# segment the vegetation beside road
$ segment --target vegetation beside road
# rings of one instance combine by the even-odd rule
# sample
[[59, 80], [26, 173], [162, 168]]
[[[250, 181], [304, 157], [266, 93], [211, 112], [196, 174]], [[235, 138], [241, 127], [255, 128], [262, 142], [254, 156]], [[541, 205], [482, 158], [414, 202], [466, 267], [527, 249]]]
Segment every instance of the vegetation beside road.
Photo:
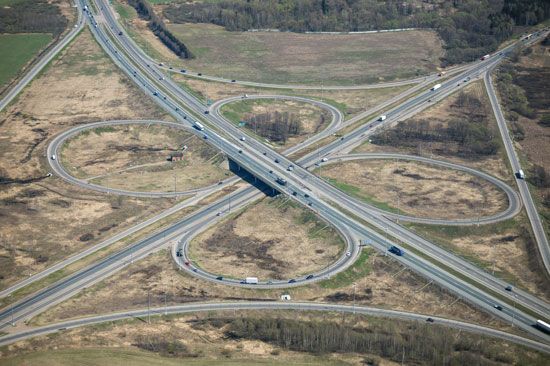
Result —
[[331, 114], [317, 106], [304, 102], [290, 100], [268, 99], [245, 99], [225, 104], [220, 111], [229, 120], [247, 131], [272, 143], [279, 147], [286, 147], [294, 145], [314, 134], [321, 132], [331, 121]]
[[444, 64], [471, 61], [485, 54], [495, 51], [499, 44], [512, 35], [515, 25], [527, 26], [542, 22], [550, 16], [550, 8], [545, 0], [506, 0], [498, 2], [484, 1], [434, 2], [424, 3], [419, 7], [417, 1], [385, 2], [372, 0], [316, 1], [289, 0], [283, 3], [277, 0], [229, 0], [221, 2], [199, 1], [173, 4], [165, 8], [164, 15], [173, 23], [211, 23], [222, 26], [231, 31], [244, 31], [252, 29], [273, 29], [296, 32], [315, 31], [363, 31], [414, 27], [435, 29], [445, 44], [446, 53], [442, 60]]
[[49, 366], [83, 364], [94, 366], [104, 365], [173, 366], [182, 364], [196, 366], [228, 365], [273, 366], [291, 365], [302, 366], [310, 365], [333, 366], [387, 365], [402, 363], [420, 365], [524, 365], [543, 366], [548, 359], [547, 355], [501, 340], [444, 327], [435, 323], [409, 321], [335, 312], [276, 310], [237, 310], [163, 316], [157, 313], [149, 321], [143, 318], [104, 323], [67, 330], [46, 336], [37, 337], [2, 348], [3, 365]]
[[514, 53], [511, 58], [500, 66], [496, 74], [496, 84], [510, 130], [516, 143], [519, 147], [517, 151], [523, 159], [522, 163], [532, 196], [537, 205], [537, 209], [547, 230], [550, 230], [550, 158], [550, 140], [549, 136], [550, 128], [550, 95], [547, 90], [550, 83], [550, 37], [547, 37], [541, 42]]
[[0, 89], [11, 80], [18, 75], [19, 71], [26, 65], [52, 40], [52, 36], [48, 34], [35, 33], [37, 34], [0, 34], [0, 54], [2, 55], [0, 63]]
[[441, 42], [433, 31], [425, 30], [396, 33], [342, 35], [326, 34], [307, 34], [280, 32], [230, 32], [218, 26], [210, 24], [179, 24], [169, 23], [168, 28], [190, 48], [196, 58], [182, 62], [183, 67], [204, 74], [234, 79], [268, 83], [289, 84], [342, 85], [360, 85], [392, 80], [407, 79], [435, 72], [443, 53]]

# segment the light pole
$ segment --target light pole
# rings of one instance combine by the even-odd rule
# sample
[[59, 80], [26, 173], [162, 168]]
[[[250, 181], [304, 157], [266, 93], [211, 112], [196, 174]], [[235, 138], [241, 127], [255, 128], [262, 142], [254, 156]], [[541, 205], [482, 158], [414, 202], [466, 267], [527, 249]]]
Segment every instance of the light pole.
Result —
[[355, 316], [355, 302], [356, 296], [355, 298], [356, 290], [356, 284], [354, 281], [353, 286], [353, 313]]

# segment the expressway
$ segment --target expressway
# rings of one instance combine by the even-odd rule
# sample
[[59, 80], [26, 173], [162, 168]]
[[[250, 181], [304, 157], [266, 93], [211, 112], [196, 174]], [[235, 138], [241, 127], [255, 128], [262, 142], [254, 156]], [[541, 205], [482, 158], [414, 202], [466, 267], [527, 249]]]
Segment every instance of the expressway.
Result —
[[[0, 337], [0, 346], [8, 345], [18, 341], [38, 336], [45, 335], [68, 329], [73, 329], [86, 326], [123, 320], [142, 320], [150, 317], [205, 312], [246, 310], [286, 310], [331, 312], [355, 314], [408, 321], [415, 321], [425, 323], [428, 318], [427, 315], [408, 312], [383, 309], [363, 306], [330, 304], [310, 302], [276, 302], [272, 301], [260, 302], [218, 302], [196, 303], [152, 308], [148, 309], [140, 309], [70, 320], [44, 326], [23, 330]], [[550, 353], [550, 346], [527, 338], [470, 323], [438, 317], [430, 317], [435, 324], [472, 333], [493, 337], [527, 347], [545, 353]]]
[[[308, 186], [318, 191], [325, 188], [322, 182], [303, 169], [296, 169], [298, 173], [286, 174], [286, 167], [272, 163], [272, 157], [280, 157], [284, 162], [289, 162], [281, 156], [270, 150], [269, 157], [260, 153], [269, 149], [256, 142], [248, 143], [246, 147], [238, 144], [240, 133], [236, 135], [234, 130], [213, 116], [207, 116], [208, 124], [223, 126], [224, 131], [219, 135], [208, 129], [207, 140], [218, 147], [239, 164], [271, 186], [292, 197], [294, 192], [302, 192], [309, 190], [303, 182], [307, 180]], [[418, 256], [412, 253], [397, 259], [426, 277], [432, 278], [437, 282], [484, 309], [509, 321], [514, 321], [525, 330], [548, 341], [548, 337], [532, 329], [533, 318], [516, 309], [507, 308], [497, 311], [493, 307], [497, 300], [492, 296], [449, 274]], [[117, 64], [142, 86], [147, 93], [180, 120], [192, 122], [192, 117], [183, 112], [184, 108], [169, 95], [159, 90], [157, 81], [143, 71], [153, 67], [140, 65], [139, 69], [117, 50], [103, 33], [101, 28], [96, 25], [91, 30], [100, 43]], [[293, 199], [313, 208], [328, 221], [340, 227], [347, 227], [361, 237], [372, 241], [371, 245], [384, 252], [391, 243], [376, 232], [368, 230], [360, 223], [344, 214], [316, 196], [306, 197], [301, 195]], [[57, 292], [71, 286], [73, 291], [82, 286], [81, 282], [75, 285], [78, 279], [51, 291], [47, 303], [41, 303], [39, 297], [35, 302], [17, 304], [17, 309], [4, 311], [0, 316], [3, 319], [8, 319], [10, 314], [17, 314], [17, 319], [22, 319], [39, 310], [46, 305], [51, 306], [56, 300], [52, 301], [51, 296], [62, 299], [64, 295]], [[183, 102], [186, 108], [191, 108], [196, 116], [204, 111], [204, 106], [198, 104], [194, 105], [191, 97], [176, 89], [173, 94]], [[191, 230], [202, 222], [198, 217], [199, 222], [186, 222], [185, 228], [180, 227], [169, 233], [168, 240]], [[89, 280], [103, 269], [95, 267], [90, 269], [79, 278], [83, 281]], [[278, 185], [269, 169], [287, 178], [287, 185]], [[201, 211], [205, 219], [219, 211], [224, 205]], [[338, 193], [329, 191], [335, 201], [349, 206], [347, 201]], [[112, 265], [128, 258], [127, 254], [113, 259]], [[355, 258], [359, 251], [355, 245], [351, 259]], [[170, 83], [162, 83], [164, 88], [171, 88]], [[236, 142], [230, 142], [222, 136], [228, 136]], [[136, 249], [146, 249], [151, 242]], [[156, 237], [158, 243], [163, 239]], [[245, 203], [247, 197], [241, 197]], [[417, 104], [413, 103], [409, 107], [413, 107]], [[451, 87], [443, 89], [448, 91]]]
[[78, 17], [76, 24], [64, 37], [61, 41], [57, 43], [54, 47], [33, 66], [30, 71], [26, 73], [22, 79], [12, 88], [0, 102], [0, 112], [25, 88], [38, 74], [60, 51], [68, 45], [83, 28], [85, 24], [83, 20], [82, 12], [78, 2], [75, 1], [77, 9]]
[[[520, 195], [525, 206], [526, 210], [537, 244], [547, 275], [550, 275], [550, 246], [546, 235], [544, 226], [537, 211], [535, 204], [529, 191], [528, 183], [523, 179], [516, 179]], [[501, 135], [509, 161], [514, 172], [518, 173], [521, 169], [519, 159], [515, 152], [512, 140], [496, 95], [490, 73], [493, 69], [492, 67], [485, 75], [484, 79], [486, 88], [489, 96], [491, 104]]]
[[[204, 118], [209, 126], [224, 126], [219, 136], [208, 129], [208, 140], [218, 147], [240, 165], [247, 167], [248, 171], [261, 179], [266, 183], [288, 195], [296, 191], [312, 190], [303, 183], [306, 179], [312, 189], [325, 188], [320, 180], [303, 169], [297, 169], [291, 174], [286, 173], [286, 166], [282, 168], [269, 159], [280, 155], [271, 151], [268, 157], [260, 153], [268, 148], [256, 146], [254, 141], [245, 146], [237, 147], [240, 132], [235, 133], [234, 126], [229, 127], [211, 116], [205, 114]], [[102, 26], [97, 27], [97, 21], [92, 31], [106, 51], [115, 61], [120, 66], [140, 84], [146, 92], [181, 121], [191, 121], [188, 115], [182, 112], [183, 107], [178, 103], [183, 102], [186, 108], [191, 108], [193, 115], [201, 115], [205, 107], [168, 80], [164, 79], [154, 65], [139, 63], [139, 52], [124, 47], [124, 41], [119, 43], [123, 48], [120, 52], [103, 32]], [[494, 306], [496, 299], [483, 293], [472, 286], [459, 281], [455, 277], [411, 254], [398, 260], [453, 291], [460, 292], [469, 300], [479, 305], [485, 309], [508, 320], [512, 318], [520, 321], [524, 329], [532, 332], [533, 318], [523, 315], [515, 309], [506, 309], [506, 311], [495, 311]], [[330, 222], [350, 227], [360, 236], [373, 239], [381, 250], [385, 250], [390, 243], [366, 229], [363, 225], [345, 215], [319, 198], [312, 196], [308, 200], [301, 196], [296, 198], [300, 202], [314, 208], [320, 215]], [[417, 103], [423, 103], [436, 93], [426, 92], [405, 103], [403, 109], [417, 107]], [[485, 68], [498, 61], [499, 57], [475, 65], [467, 73], [478, 74]], [[103, 14], [108, 24], [107, 29], [117, 30], [118, 26], [107, 10]], [[440, 92], [450, 92], [457, 80], [452, 80], [442, 85]], [[275, 182], [276, 178], [269, 170], [285, 178], [289, 184], [280, 186]], [[131, 55], [132, 61], [123, 56], [123, 52]], [[228, 136], [236, 142], [230, 142], [222, 136]], [[290, 162], [281, 157], [285, 165]], [[340, 198], [333, 191], [333, 197]], [[353, 257], [359, 252], [354, 250]], [[176, 102], [173, 96], [180, 102]]]

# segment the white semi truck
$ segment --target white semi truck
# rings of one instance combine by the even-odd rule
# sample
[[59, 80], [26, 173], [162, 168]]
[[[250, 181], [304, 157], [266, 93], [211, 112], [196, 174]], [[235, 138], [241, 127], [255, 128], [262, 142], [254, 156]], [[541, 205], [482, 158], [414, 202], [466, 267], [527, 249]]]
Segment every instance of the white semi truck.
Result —
[[433, 91], [434, 91], [440, 88], [441, 86], [441, 84], [437, 84], [435, 85], [430, 89]]
[[246, 277], [245, 279], [245, 283], [248, 284], [258, 284], [258, 278], [256, 277]]
[[195, 128], [201, 131], [205, 130], [204, 129], [204, 126], [200, 123], [199, 122], [195, 122], [194, 125]]

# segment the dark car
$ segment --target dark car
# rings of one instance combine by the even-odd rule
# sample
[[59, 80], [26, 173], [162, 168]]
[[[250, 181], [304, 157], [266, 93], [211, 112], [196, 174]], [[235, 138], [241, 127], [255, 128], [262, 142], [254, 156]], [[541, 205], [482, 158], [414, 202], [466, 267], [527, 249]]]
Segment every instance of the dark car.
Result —
[[290, 283], [294, 283], [297, 281], [295, 279], [291, 279], [287, 282]]
[[119, 33], [119, 36], [123, 35], [123, 32], [121, 31], [119, 31], [118, 35]]
[[197, 272], [197, 268], [193, 268], [192, 270], [193, 272]]
[[201, 76], [202, 76], [202, 73], [199, 73], [196, 75]]
[[498, 305], [494, 305], [494, 308], [500, 311], [504, 310], [503, 309], [503, 308], [502, 306], [497, 304]]
[[222, 279], [223, 281], [223, 277], [222, 276], [218, 276], [217, 278], [216, 276], [216, 279], [221, 281]]
[[181, 250], [178, 250], [176, 254], [178, 258], [179, 257], [183, 257], [181, 256], [183, 255]]
[[433, 323], [434, 321], [434, 319], [430, 317], [429, 317], [425, 320], [428, 322]]
[[506, 286], [505, 289], [506, 291], [510, 291], [510, 293], [513, 289], [514, 288], [510, 285]]
[[237, 81], [234, 79], [232, 79], [231, 82], [235, 83]]
[[279, 163], [281, 161], [277, 158], [273, 161], [275, 161], [275, 163]]
[[184, 69], [179, 70], [182, 72], [180, 73], [186, 73], [186, 70]]
[[207, 110], [203, 113], [205, 114], [209, 114], [209, 111]]
[[292, 195], [295, 196], [297, 196], [297, 192], [295, 191], [293, 191]]
[[185, 265], [189, 266], [190, 264], [188, 260], [187, 262], [186, 260]]
[[312, 274], [311, 274], [307, 276], [306, 279], [307, 280], [311, 279], [315, 276]]

